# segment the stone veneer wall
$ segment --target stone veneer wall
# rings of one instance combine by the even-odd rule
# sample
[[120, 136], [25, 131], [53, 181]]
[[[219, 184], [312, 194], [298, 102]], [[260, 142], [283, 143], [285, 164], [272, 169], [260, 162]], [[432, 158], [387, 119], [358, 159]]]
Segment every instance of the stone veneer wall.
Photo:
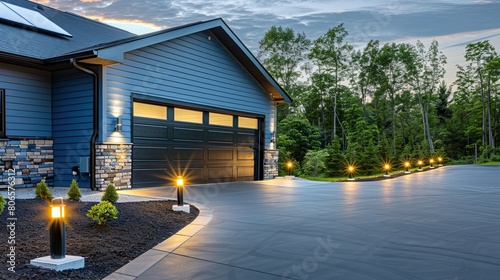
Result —
[[52, 186], [54, 175], [53, 152], [53, 140], [29, 139], [2, 139], [0, 142], [0, 183], [1, 187], [5, 187], [9, 184], [9, 169], [15, 169], [15, 174], [10, 173], [10, 175], [15, 177], [15, 187], [35, 187], [38, 182], [45, 178], [47, 185]]
[[116, 189], [131, 188], [132, 166], [132, 144], [96, 144], [96, 188], [99, 190], [103, 190], [111, 183], [113, 183]]
[[278, 168], [279, 150], [273, 150], [275, 149], [271, 150], [265, 150], [264, 153], [264, 179], [272, 179], [278, 176]]

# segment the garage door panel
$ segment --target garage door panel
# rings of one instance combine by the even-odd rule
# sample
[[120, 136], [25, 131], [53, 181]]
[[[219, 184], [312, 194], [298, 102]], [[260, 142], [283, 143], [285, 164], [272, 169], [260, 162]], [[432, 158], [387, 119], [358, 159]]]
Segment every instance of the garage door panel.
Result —
[[163, 169], [146, 169], [148, 170], [142, 169], [135, 169], [134, 167], [133, 174], [134, 183], [147, 183], [156, 184], [167, 185], [167, 181], [168, 175], [167, 175], [165, 170]]
[[183, 171], [186, 177], [189, 182], [185, 182], [188, 183], [197, 183], [205, 181], [206, 179], [204, 175], [203, 168], [201, 167], [199, 168], [189, 168], [183, 169]]
[[230, 178], [234, 177], [233, 174], [233, 167], [231, 166], [225, 166], [213, 167], [213, 166], [208, 168], [208, 179], [219, 179]]
[[167, 161], [168, 148], [166, 147], [158, 147], [144, 146], [136, 145], [134, 148], [134, 160], [160, 160]]
[[215, 160], [226, 160], [224, 161], [231, 160], [232, 162], [233, 158], [233, 149], [222, 149], [212, 148], [208, 148], [208, 160], [212, 161]]
[[208, 133], [208, 142], [212, 144], [232, 144], [234, 141], [234, 133], [231, 131], [209, 130]]
[[253, 179], [254, 173], [254, 167], [252, 166], [238, 166], [237, 170], [238, 174], [238, 177], [252, 177]]
[[204, 137], [203, 129], [187, 128], [174, 127], [174, 135], [173, 140], [176, 141], [181, 141], [196, 142], [203, 143], [203, 135]]
[[169, 162], [166, 160], [134, 160], [134, 168], [145, 169], [149, 170], [150, 169], [155, 169], [168, 170], [170, 166]]
[[237, 144], [242, 145], [240, 144], [246, 145], [252, 148], [255, 142], [255, 134], [253, 133], [246, 133], [238, 132], [237, 137]]
[[203, 147], [174, 147], [173, 150], [173, 159], [176, 161], [203, 161], [204, 159], [204, 151]]
[[237, 152], [237, 159], [240, 160], [254, 160], [254, 150], [250, 149], [238, 149]]
[[142, 138], [157, 139], [163, 139], [168, 138], [168, 132], [167, 127], [163, 126], [141, 125], [134, 125], [134, 137]]

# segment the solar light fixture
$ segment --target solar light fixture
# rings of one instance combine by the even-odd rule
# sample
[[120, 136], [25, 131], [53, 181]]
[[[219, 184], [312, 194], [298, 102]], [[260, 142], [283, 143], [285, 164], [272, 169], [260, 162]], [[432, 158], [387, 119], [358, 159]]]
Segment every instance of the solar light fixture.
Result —
[[434, 168], [433, 163], [434, 165], [434, 160], [432, 157], [429, 161], [430, 165], [430, 168], [433, 169]]
[[442, 157], [438, 157], [438, 160], [439, 166], [443, 166], [442, 162], [443, 160], [443, 158]]

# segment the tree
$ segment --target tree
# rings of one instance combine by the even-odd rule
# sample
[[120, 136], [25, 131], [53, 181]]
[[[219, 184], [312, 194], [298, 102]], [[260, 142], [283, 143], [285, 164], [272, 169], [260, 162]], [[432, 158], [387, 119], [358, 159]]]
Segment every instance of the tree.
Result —
[[328, 156], [328, 152], [327, 151], [323, 149], [324, 150], [319, 150], [313, 151], [311, 150], [306, 153], [304, 160], [304, 169], [310, 173], [313, 177], [317, 177], [319, 173], [323, 171], [326, 168], [325, 161]]
[[277, 147], [281, 150], [288, 151], [291, 158], [286, 160], [294, 160], [298, 162], [302, 162], [308, 150], [316, 150], [320, 147], [319, 134], [317, 129], [309, 123], [309, 122], [305, 117], [299, 116], [294, 117], [290, 116], [278, 122], [277, 133]]
[[[328, 96], [332, 95], [333, 99], [333, 125], [332, 138], [335, 138], [337, 134], [337, 122], [338, 116], [337, 112], [338, 96], [340, 92], [340, 85], [347, 75], [347, 71], [353, 47], [345, 42], [348, 33], [342, 23], [337, 26], [329, 29], [326, 34], [315, 40], [308, 57], [311, 59], [316, 70], [314, 74], [318, 78], [313, 80], [313, 84], [317, 87], [319, 92], [324, 93]], [[323, 118], [323, 127], [324, 125], [324, 116]], [[324, 145], [327, 144], [325, 139]]]
[[259, 52], [258, 56], [261, 62], [288, 94], [295, 100], [292, 109], [283, 106], [279, 106], [278, 111], [278, 121], [286, 117], [293, 109], [300, 106], [300, 92], [303, 89], [298, 81], [302, 74], [302, 69], [305, 65], [304, 63], [306, 56], [305, 54], [308, 50], [311, 43], [306, 37], [305, 33], [295, 33], [293, 29], [274, 26], [272, 26], [266, 33], [259, 43]]

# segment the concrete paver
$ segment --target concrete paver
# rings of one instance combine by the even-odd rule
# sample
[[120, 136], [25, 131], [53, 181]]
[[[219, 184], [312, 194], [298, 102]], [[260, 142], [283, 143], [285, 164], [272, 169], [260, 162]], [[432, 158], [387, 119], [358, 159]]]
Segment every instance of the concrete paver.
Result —
[[[449, 166], [425, 172], [378, 182], [360, 182], [328, 183], [299, 180], [279, 180], [186, 186], [184, 199], [204, 205], [214, 213], [212, 219], [189, 239], [139, 275], [137, 279], [354, 279], [500, 279], [500, 166]], [[128, 194], [155, 197], [175, 197], [175, 187], [119, 191]]]

